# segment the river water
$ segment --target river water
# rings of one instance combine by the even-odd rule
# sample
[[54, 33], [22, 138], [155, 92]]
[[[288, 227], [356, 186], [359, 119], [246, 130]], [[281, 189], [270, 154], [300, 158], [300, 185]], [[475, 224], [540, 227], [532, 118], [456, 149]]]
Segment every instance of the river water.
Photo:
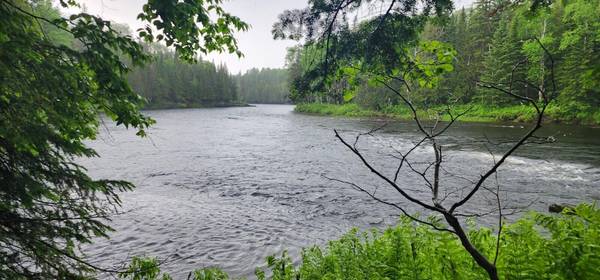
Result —
[[[195, 268], [217, 266], [234, 276], [251, 276], [256, 266], [263, 266], [265, 257], [287, 249], [296, 260], [302, 247], [325, 243], [355, 227], [364, 229], [394, 224], [398, 217], [398, 211], [375, 201], [349, 186], [326, 179], [333, 178], [356, 183], [369, 190], [377, 190], [377, 196], [396, 202], [411, 211], [423, 211], [408, 203], [365, 168], [334, 136], [333, 129], [337, 129], [353, 143], [356, 134], [387, 124], [384, 128], [372, 136], [363, 136], [357, 145], [370, 161], [386, 175], [393, 177], [398, 160], [393, 157], [395, 150], [406, 151], [421, 138], [415, 126], [410, 122], [313, 116], [294, 113], [291, 105], [259, 105], [255, 107], [147, 111], [157, 122], [146, 139], [137, 138], [134, 131], [114, 126], [107, 122], [97, 140], [89, 144], [100, 153], [101, 158], [85, 159], [83, 163], [94, 177], [129, 180], [137, 185], [137, 190], [123, 195], [123, 213], [114, 216], [111, 224], [116, 230], [109, 239], [98, 239], [94, 245], [84, 248], [91, 261], [106, 267], [125, 262], [133, 255], [157, 256], [170, 259], [161, 266], [179, 279]], [[554, 144], [536, 144], [524, 148], [501, 168], [498, 177], [504, 208], [524, 207], [545, 211], [550, 203], [574, 203], [600, 200], [600, 128], [549, 125], [539, 134], [557, 139]], [[442, 185], [449, 195], [448, 202], [457, 196], [493, 162], [495, 155], [508, 146], [499, 144], [514, 139], [527, 130], [521, 124], [456, 124], [443, 139], [445, 156]], [[407, 170], [400, 173], [397, 183], [416, 197], [427, 200], [427, 188], [421, 177]], [[484, 212], [494, 205], [494, 197], [483, 191], [475, 201], [464, 206], [464, 213]], [[422, 163], [431, 159], [432, 150], [424, 146], [414, 151], [411, 160], [415, 169], [422, 170], [427, 166]], [[494, 216], [486, 216], [481, 222], [492, 224]], [[488, 185], [495, 188], [495, 179]]]

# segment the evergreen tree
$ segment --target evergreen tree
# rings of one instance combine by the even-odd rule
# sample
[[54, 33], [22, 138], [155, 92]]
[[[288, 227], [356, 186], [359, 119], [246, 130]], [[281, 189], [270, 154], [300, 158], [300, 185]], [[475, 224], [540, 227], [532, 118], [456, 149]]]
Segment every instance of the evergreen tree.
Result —
[[281, 104], [289, 102], [288, 72], [284, 69], [271, 69], [267, 68], [263, 69], [258, 69], [254, 68], [249, 70], [245, 74], [237, 76], [241, 97], [245, 102], [254, 103], [277, 103]]
[[564, 8], [564, 13], [561, 18], [564, 26], [559, 43], [559, 49], [562, 54], [562, 59], [558, 74], [560, 84], [564, 86], [560, 94], [559, 100], [572, 111], [579, 112], [586, 111], [600, 106], [600, 23], [600, 1], [596, 0], [575, 0], [568, 3]]
[[[114, 208], [120, 205], [119, 192], [133, 189], [133, 185], [125, 181], [90, 178], [85, 168], [76, 163], [76, 158], [97, 156], [94, 150], [86, 146], [86, 141], [95, 138], [99, 124], [99, 113], [104, 113], [119, 125], [136, 128], [140, 136], [145, 135], [145, 129], [154, 122], [139, 111], [143, 99], [132, 90], [126, 79], [131, 68], [126, 66], [125, 57], [133, 67], [148, 62], [149, 57], [138, 42], [116, 30], [111, 22], [84, 12], [70, 16], [63, 16], [46, 1], [12, 0], [0, 0], [0, 263], [0, 279], [90, 279], [98, 268], [81, 257], [79, 246], [97, 237], [106, 237], [111, 230], [107, 222]], [[236, 52], [237, 46], [232, 32], [246, 29], [246, 24], [223, 10], [217, 0], [188, 0], [182, 6], [180, 1], [149, 1], [144, 6], [139, 18], [148, 24], [148, 30], [140, 32], [140, 36], [149, 41], [162, 41], [176, 48], [180, 57], [190, 60], [199, 53], [218, 50]], [[62, 7], [74, 7], [78, 1], [71, 0], [59, 0]]]
[[[527, 85], [516, 81], [524, 81], [526, 78], [525, 70], [528, 65], [522, 52], [522, 44], [518, 37], [517, 29], [520, 23], [519, 18], [514, 18], [511, 13], [503, 13], [497, 27], [492, 40], [489, 54], [485, 56], [484, 65], [484, 72], [481, 77], [482, 81], [502, 84], [508, 87], [509, 83], [513, 80], [512, 87], [515, 93], [526, 96], [528, 89]], [[481, 90], [478, 98], [480, 102], [491, 105], [498, 105], [514, 103], [519, 101], [505, 94], [499, 93], [494, 90]]]
[[161, 46], [146, 46], [153, 57], [152, 62], [141, 68], [134, 69], [127, 78], [134, 90], [147, 100], [146, 108], [175, 108], [198, 107], [225, 106], [239, 104], [238, 90], [235, 78], [231, 76], [225, 65], [217, 66], [198, 57], [196, 63], [191, 64], [178, 58], [177, 54]]

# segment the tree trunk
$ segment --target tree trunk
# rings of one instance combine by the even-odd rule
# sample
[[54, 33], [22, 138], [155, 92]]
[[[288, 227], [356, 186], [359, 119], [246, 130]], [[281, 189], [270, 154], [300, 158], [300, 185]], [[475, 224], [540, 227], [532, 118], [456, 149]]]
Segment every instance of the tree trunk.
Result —
[[[538, 99], [539, 101], [543, 101], [544, 97], [543, 91], [544, 93], [545, 75], [545, 70], [544, 72], [545, 66], [545, 62], [543, 56], [540, 60], [540, 72], [541, 70], [540, 79], [540, 83], [538, 93]], [[544, 19], [543, 24], [543, 26], [540, 40], [544, 39], [546, 33], [547, 19]]]
[[484, 256], [472, 245], [457, 218], [450, 214], [444, 214], [444, 216], [449, 225], [454, 229], [456, 235], [457, 235], [463, 246], [469, 253], [480, 267], [482, 267], [487, 272], [490, 279], [493, 280], [499, 280], [496, 266], [492, 263]]

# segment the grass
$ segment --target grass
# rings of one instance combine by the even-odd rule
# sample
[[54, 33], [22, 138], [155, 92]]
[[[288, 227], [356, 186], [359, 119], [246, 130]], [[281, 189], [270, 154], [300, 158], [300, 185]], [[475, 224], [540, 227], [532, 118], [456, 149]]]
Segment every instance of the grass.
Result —
[[[295, 111], [301, 113], [335, 116], [360, 117], [377, 117], [401, 119], [413, 119], [412, 113], [407, 106], [399, 105], [389, 106], [377, 111], [362, 108], [354, 103], [348, 103], [339, 105], [335, 104], [317, 103], [296, 104]], [[530, 122], [534, 120], [536, 115], [535, 111], [532, 107], [523, 105], [518, 105], [503, 107], [495, 107], [478, 104], [471, 105], [457, 105], [451, 107], [453, 115], [469, 110], [468, 113], [461, 117], [461, 121], [476, 122]], [[576, 110], [570, 110], [564, 107], [550, 105], [546, 112], [546, 121], [565, 123], [578, 123], [592, 125], [600, 125], [600, 109], [586, 111]], [[435, 107], [428, 110], [418, 110], [418, 116], [424, 119], [435, 118], [437, 112], [444, 111], [445, 107]], [[446, 114], [441, 118], [446, 121], [451, 118]]]

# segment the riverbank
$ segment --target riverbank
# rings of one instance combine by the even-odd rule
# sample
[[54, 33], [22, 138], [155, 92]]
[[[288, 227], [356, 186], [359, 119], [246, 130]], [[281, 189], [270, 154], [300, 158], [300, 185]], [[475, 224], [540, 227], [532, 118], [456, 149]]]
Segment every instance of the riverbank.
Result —
[[[356, 104], [352, 103], [343, 104], [311, 103], [296, 104], [295, 111], [301, 113], [334, 116], [359, 117], [372, 117], [402, 119], [412, 119], [412, 113], [408, 107], [400, 105], [389, 106], [377, 111], [362, 108]], [[451, 107], [454, 115], [465, 111], [470, 108], [469, 112], [461, 117], [461, 121], [476, 122], [529, 122], [535, 120], [535, 112], [533, 108], [523, 105], [518, 105], [506, 107], [493, 107], [477, 104], [472, 105], [458, 105]], [[600, 108], [590, 112], [573, 112], [557, 106], [549, 106], [546, 112], [546, 121], [560, 123], [572, 123], [588, 125], [600, 125]], [[443, 108], [435, 108], [430, 111], [420, 111], [419, 116], [425, 119], [434, 111], [444, 109]], [[445, 121], [450, 120], [447, 114], [443, 119]]]
[[247, 103], [239, 102], [241, 103], [217, 103], [211, 104], [189, 103], [168, 103], [152, 104], [148, 104], [143, 107], [143, 110], [157, 110], [180, 109], [186, 109], [209, 108], [215, 108], [238, 107], [252, 107], [254, 106]]

